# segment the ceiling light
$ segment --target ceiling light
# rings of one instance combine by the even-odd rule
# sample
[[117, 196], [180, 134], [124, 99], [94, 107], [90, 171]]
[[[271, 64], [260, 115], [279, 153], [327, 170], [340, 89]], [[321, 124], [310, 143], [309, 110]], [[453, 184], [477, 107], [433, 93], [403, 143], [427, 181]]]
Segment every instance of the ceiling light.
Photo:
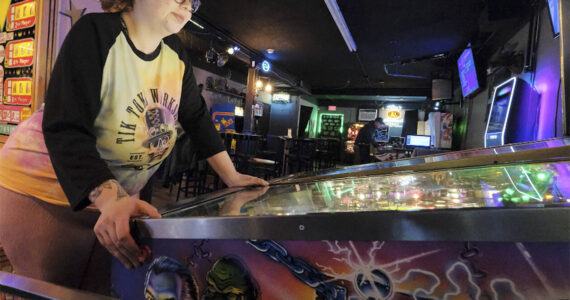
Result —
[[227, 53], [231, 55], [232, 55], [236, 52], [235, 51], [233, 47], [231, 47], [227, 49]]
[[263, 82], [260, 80], [259, 79], [256, 83], [256, 87], [259, 89], [261, 89], [263, 86]]
[[222, 67], [229, 61], [229, 57], [228, 54], [219, 54], [218, 57], [217, 62], [216, 62], [218, 67]]
[[357, 48], [340, 10], [336, 1], [337, 0], [325, 0], [325, 4], [326, 4], [346, 44], [350, 52], [356, 52]]
[[266, 53], [273, 54], [275, 50], [270, 48], [266, 50], [268, 52]]
[[266, 60], [265, 59], [262, 63], [262, 69], [265, 73], [269, 72], [271, 68], [271, 64]]
[[272, 92], [273, 88], [271, 84], [270, 83], [267, 83], [266, 87], [265, 85], [265, 92], [270, 93]]

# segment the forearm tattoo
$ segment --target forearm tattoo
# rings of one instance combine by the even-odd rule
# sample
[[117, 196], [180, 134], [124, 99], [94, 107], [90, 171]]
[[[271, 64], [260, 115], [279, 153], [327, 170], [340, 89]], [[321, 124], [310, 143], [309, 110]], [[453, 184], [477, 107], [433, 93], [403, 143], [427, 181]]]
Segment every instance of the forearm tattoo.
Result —
[[128, 197], [128, 195], [126, 192], [120, 185], [116, 180], [109, 180], [94, 189], [89, 195], [89, 199], [92, 203], [93, 202], [102, 194], [104, 190], [111, 190], [116, 189], [117, 191], [117, 201], [121, 199], [121, 198]]

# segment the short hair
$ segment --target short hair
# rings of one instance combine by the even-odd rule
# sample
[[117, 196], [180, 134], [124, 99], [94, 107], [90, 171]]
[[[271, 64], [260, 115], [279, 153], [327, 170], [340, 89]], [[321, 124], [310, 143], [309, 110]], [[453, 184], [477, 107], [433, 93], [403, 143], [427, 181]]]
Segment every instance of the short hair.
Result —
[[123, 11], [132, 9], [134, 0], [100, 0], [101, 4], [101, 8], [106, 12], [121, 12]]
[[374, 122], [378, 122], [382, 124], [384, 124], [383, 118], [379, 117], [375, 119]]

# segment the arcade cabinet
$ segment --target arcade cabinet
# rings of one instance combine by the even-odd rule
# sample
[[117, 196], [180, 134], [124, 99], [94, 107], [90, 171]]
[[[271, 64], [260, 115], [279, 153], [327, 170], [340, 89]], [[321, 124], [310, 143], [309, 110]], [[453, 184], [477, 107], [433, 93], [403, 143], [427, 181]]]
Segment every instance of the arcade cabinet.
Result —
[[506, 144], [531, 141], [535, 140], [536, 136], [537, 117], [539, 113], [539, 97], [535, 90], [527, 83], [524, 80], [514, 77], [502, 83], [495, 87], [485, 133], [484, 144], [485, 147], [492, 147]]

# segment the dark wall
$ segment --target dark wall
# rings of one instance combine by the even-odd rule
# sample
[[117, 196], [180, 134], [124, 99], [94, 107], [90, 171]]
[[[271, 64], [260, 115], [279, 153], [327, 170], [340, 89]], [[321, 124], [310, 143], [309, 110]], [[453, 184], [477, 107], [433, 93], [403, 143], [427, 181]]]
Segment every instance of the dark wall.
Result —
[[269, 133], [267, 134], [273, 135], [286, 136], [288, 128], [292, 129], [292, 135], [296, 135], [297, 131], [298, 113], [298, 107], [296, 103], [272, 103], [271, 105]]

